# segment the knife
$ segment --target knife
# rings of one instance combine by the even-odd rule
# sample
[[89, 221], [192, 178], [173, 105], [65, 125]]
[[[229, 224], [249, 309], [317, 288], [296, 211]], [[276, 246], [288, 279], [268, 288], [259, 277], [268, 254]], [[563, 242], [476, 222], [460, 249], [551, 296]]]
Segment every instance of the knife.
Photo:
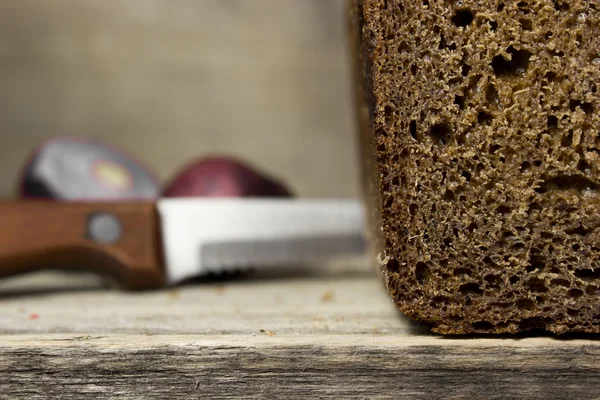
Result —
[[313, 200], [309, 199], [166, 198], [155, 201], [89, 202], [0, 201], [0, 278], [45, 269], [86, 270], [110, 277], [127, 290], [141, 290], [172, 286], [193, 278], [252, 268], [269, 267], [282, 268], [336, 257], [362, 254], [366, 249], [363, 205], [359, 200], [343, 199]]

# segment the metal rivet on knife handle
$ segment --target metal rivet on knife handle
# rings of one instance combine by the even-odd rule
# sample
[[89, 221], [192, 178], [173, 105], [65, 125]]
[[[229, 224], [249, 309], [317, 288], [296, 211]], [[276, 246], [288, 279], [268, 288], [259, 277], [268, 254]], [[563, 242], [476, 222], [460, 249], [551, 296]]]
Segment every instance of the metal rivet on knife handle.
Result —
[[87, 233], [89, 238], [94, 241], [101, 244], [113, 244], [119, 241], [122, 235], [122, 227], [120, 221], [115, 215], [109, 213], [101, 212], [99, 213], [94, 213], [89, 216], [88, 221]]

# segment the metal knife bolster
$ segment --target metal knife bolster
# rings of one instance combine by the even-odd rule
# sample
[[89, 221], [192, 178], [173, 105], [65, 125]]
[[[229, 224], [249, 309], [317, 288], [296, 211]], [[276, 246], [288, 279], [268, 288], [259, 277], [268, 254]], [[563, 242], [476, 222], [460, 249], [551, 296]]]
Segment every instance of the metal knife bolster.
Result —
[[213, 273], [220, 273], [250, 268], [291, 266], [334, 257], [359, 254], [365, 251], [364, 235], [365, 229], [364, 209], [362, 203], [356, 200], [248, 199], [164, 199], [159, 201], [158, 208], [160, 214], [167, 280], [167, 284], [175, 284], [195, 276]]

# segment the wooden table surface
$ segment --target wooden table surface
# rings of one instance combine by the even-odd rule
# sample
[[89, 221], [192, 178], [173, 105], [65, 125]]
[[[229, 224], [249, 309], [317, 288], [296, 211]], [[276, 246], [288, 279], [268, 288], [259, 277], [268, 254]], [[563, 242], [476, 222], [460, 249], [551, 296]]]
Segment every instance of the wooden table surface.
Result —
[[597, 386], [600, 381], [600, 345], [594, 337], [563, 338], [543, 337], [508, 337], [448, 338], [431, 334], [423, 327], [406, 320], [391, 303], [377, 275], [361, 261], [217, 281], [191, 283], [180, 287], [145, 293], [128, 293], [106, 285], [93, 275], [70, 275], [46, 272], [0, 282], [0, 398], [137, 399], [256, 398], [312, 398], [319, 397], [376, 399], [495, 398], [599, 398]]

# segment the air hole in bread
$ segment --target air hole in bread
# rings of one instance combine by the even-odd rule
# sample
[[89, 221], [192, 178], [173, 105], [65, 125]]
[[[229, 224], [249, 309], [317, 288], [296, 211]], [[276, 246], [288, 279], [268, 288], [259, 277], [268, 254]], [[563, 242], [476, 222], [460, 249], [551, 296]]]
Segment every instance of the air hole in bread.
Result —
[[[509, 206], [505, 205], [499, 205], [501, 206], [497, 207], [496, 212], [500, 214], [509, 214], [512, 210]], [[506, 234], [510, 234], [510, 236], [515, 236], [511, 233], [513, 232], [505, 232], [504, 235], [506, 238]]]
[[557, 129], [559, 120], [556, 116], [552, 115], [549, 115], [547, 119], [547, 126], [550, 131], [553, 131]]
[[418, 211], [419, 208], [417, 204], [411, 203], [409, 207], [409, 213], [413, 216], [415, 216]]
[[444, 248], [447, 248], [452, 246], [453, 240], [451, 238], [446, 237], [443, 241]]
[[517, 300], [515, 304], [519, 309], [526, 310], [530, 310], [534, 309], [535, 305], [535, 303], [530, 299], [526, 298], [522, 298]]
[[473, 12], [469, 9], [464, 8], [466, 9], [461, 9], [457, 10], [452, 18], [452, 22], [458, 27], [466, 27], [472, 23], [474, 19], [475, 16]]
[[564, 147], [570, 147], [573, 143], [573, 132], [572, 130], [568, 130], [570, 131], [564, 136], [563, 137], [561, 141], [561, 145]]
[[484, 277], [484, 280], [488, 283], [488, 287], [493, 288], [500, 288], [503, 284], [504, 282], [500, 276], [492, 274], [489, 274]]
[[461, 96], [455, 96], [454, 104], [458, 105], [460, 111], [465, 109], [465, 97]]
[[524, 14], [528, 14], [531, 12], [529, 8], [529, 4], [528, 3], [524, 1], [519, 1], [521, 2], [517, 3], [517, 6], [520, 12], [521, 12]]
[[511, 59], [507, 60], [504, 56], [498, 55], [494, 57], [491, 64], [494, 72], [498, 77], [511, 76], [519, 76], [524, 74], [527, 70], [529, 66], [529, 61], [532, 53], [526, 50], [518, 50], [511, 46], [507, 50]]
[[440, 36], [440, 39], [438, 47], [441, 50], [446, 49], [447, 45], [445, 37], [442, 33]]
[[539, 304], [543, 304], [546, 300], [544, 296], [536, 296], [536, 298], [535, 298], [537, 303]]
[[445, 192], [443, 197], [445, 201], [452, 202], [455, 200], [455, 195], [453, 191], [449, 189], [448, 188]]
[[384, 108], [384, 116], [386, 124], [387, 125], [389, 125], [394, 122], [393, 121], [392, 119], [394, 115], [394, 109], [390, 105], [386, 105]]
[[533, 25], [531, 20], [527, 18], [521, 18], [520, 17], [519, 22], [521, 26], [524, 31], [530, 31], [533, 29]]
[[529, 272], [539, 271], [544, 269], [547, 263], [546, 257], [542, 253], [539, 249], [532, 248], [529, 254], [528, 263], [526, 267], [526, 271]]
[[480, 286], [479, 284], [475, 283], [468, 283], [461, 285], [459, 288], [459, 292], [464, 295], [468, 294], [475, 295], [480, 295], [484, 293], [484, 291]]
[[556, 278], [551, 280], [550, 284], [553, 286], [570, 287], [570, 283], [568, 280], [560, 278]]
[[443, 122], [441, 123], [436, 123], [430, 128], [429, 133], [434, 142], [443, 145], [447, 144], [451, 136], [451, 129], [448, 123]]
[[398, 273], [400, 266], [398, 261], [394, 259], [390, 259], [386, 264], [386, 269], [390, 272]]
[[556, 11], [561, 12], [567, 12], [569, 9], [570, 8], [568, 3], [563, 1], [557, 1], [559, 0], [555, 1], [554, 2], [554, 6]]
[[465, 268], [455, 268], [453, 272], [453, 275], [457, 277], [469, 276], [471, 275], [471, 271], [469, 269]]
[[569, 105], [569, 109], [573, 112], [577, 110], [577, 108], [581, 108], [582, 111], [586, 114], [591, 114], [594, 112], [594, 108], [592, 104], [588, 102], [583, 102], [579, 100], [570, 100]]
[[575, 270], [575, 276], [580, 279], [585, 280], [595, 280], [600, 279], [600, 269], [579, 269]]
[[498, 144], [494, 144], [490, 146], [489, 151], [490, 154], [494, 154], [498, 152], [501, 148], [502, 147]]
[[577, 165], [577, 169], [582, 172], [585, 173], [589, 173], [590, 167], [589, 163], [588, 162], [584, 160], [580, 160]]
[[426, 263], [422, 262], [418, 262], [416, 265], [415, 270], [415, 277], [416, 281], [420, 284], [424, 284], [429, 278], [430, 273], [429, 268]]
[[576, 288], [572, 288], [574, 289], [570, 289], [567, 293], [567, 296], [570, 298], [579, 298], [583, 296], [584, 294], [584, 292], [580, 289]]
[[579, 311], [575, 309], [568, 309], [567, 312], [567, 314], [573, 317], [575, 317], [579, 315]]
[[498, 268], [498, 264], [492, 260], [492, 258], [488, 256], [487, 256], [483, 258], [483, 263], [490, 267], [494, 268]]
[[542, 176], [542, 181], [535, 190], [538, 193], [543, 194], [552, 191], [560, 191], [573, 190], [583, 192], [597, 191], [600, 187], [599, 185], [583, 175], [579, 174], [572, 175], [560, 175], [548, 177], [549, 176]]
[[589, 286], [586, 286], [585, 291], [586, 295], [593, 296], [597, 295], [599, 294], [599, 290], [598, 286], [591, 285], [587, 285]]
[[417, 124], [415, 120], [411, 120], [409, 124], [409, 130], [410, 134], [413, 139], [418, 140]]
[[461, 72], [462, 76], [468, 76], [470, 71], [471, 71], [472, 67], [470, 65], [466, 64], [464, 64], [461, 68]]
[[561, 58], [565, 56], [565, 53], [563, 51], [557, 50], [551, 49], [553, 50], [547, 50], [550, 55], [554, 57], [558, 57]]
[[531, 277], [526, 283], [525, 281], [525, 285], [530, 291], [538, 293], [544, 293], [548, 291], [548, 289], [546, 286], [545, 282], [541, 279], [537, 277]]
[[490, 26], [490, 30], [493, 32], [495, 32], [497, 30], [498, 26], [498, 22], [495, 20], [487, 20], [488, 25]]
[[384, 206], [385, 208], [389, 208], [393, 205], [394, 201], [394, 197], [389, 195], [385, 202]]
[[487, 102], [496, 107], [500, 107], [500, 101], [498, 92], [496, 88], [493, 84], [489, 84], [486, 89], [486, 98]]
[[548, 71], [545, 75], [545, 79], [550, 83], [555, 82], [557, 78], [557, 74], [556, 73], [552, 71]]
[[478, 113], [478, 123], [484, 125], [489, 125], [493, 120], [493, 116], [490, 114], [484, 111], [482, 111]]
[[519, 322], [519, 329], [523, 331], [536, 330], [542, 330], [546, 328], [546, 324], [543, 318], [539, 317], [533, 317], [531, 318], [527, 318]]
[[488, 331], [493, 329], [494, 327], [495, 326], [491, 323], [487, 321], [477, 321], [479, 322], [474, 322], [472, 325], [474, 330], [479, 331]]

